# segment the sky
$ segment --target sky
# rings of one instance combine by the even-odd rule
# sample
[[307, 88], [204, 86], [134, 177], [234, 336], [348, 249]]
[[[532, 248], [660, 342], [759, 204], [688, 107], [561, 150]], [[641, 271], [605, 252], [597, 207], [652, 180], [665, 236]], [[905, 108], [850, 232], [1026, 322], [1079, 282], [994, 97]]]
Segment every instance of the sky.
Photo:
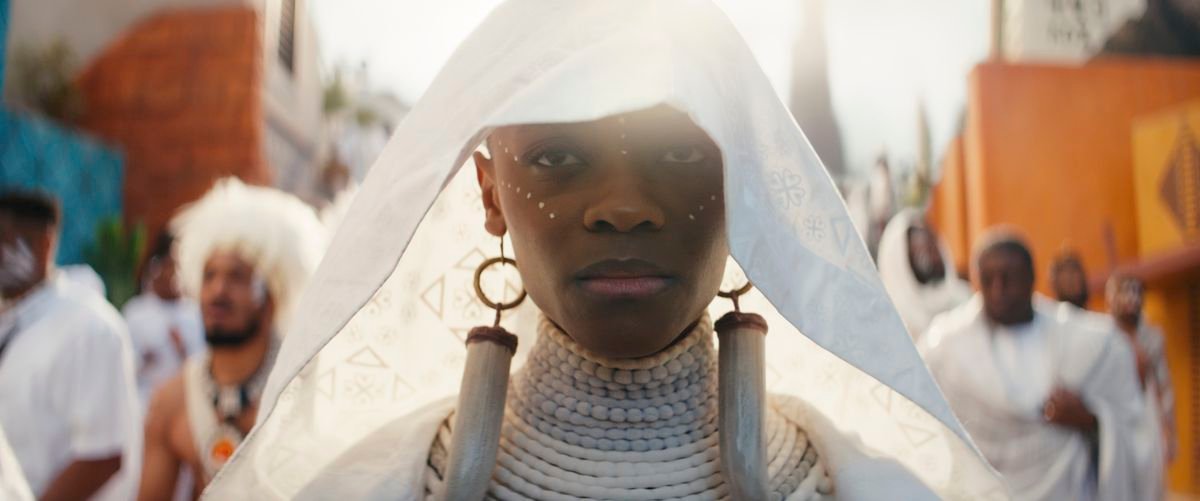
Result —
[[[954, 135], [965, 100], [968, 72], [987, 53], [989, 0], [826, 0], [826, 22], [830, 83], [833, 105], [842, 135], [846, 161], [851, 170], [864, 173], [883, 150], [900, 166], [913, 163], [917, 149], [917, 105], [924, 102], [929, 118], [936, 157]], [[402, 101], [413, 104], [460, 41], [498, 4], [499, 0], [311, 0], [325, 69], [366, 64], [373, 87], [395, 93]], [[806, 0], [713, 0], [729, 14], [778, 92], [786, 99], [791, 79], [791, 48]]]

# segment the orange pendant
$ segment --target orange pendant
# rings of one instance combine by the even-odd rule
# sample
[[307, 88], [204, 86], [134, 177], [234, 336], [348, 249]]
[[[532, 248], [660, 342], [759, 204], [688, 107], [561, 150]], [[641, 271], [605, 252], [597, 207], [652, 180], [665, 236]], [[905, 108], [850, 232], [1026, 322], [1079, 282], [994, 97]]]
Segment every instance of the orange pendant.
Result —
[[224, 464], [233, 454], [236, 448], [237, 444], [228, 437], [222, 437], [214, 442], [210, 451], [210, 456], [218, 467]]

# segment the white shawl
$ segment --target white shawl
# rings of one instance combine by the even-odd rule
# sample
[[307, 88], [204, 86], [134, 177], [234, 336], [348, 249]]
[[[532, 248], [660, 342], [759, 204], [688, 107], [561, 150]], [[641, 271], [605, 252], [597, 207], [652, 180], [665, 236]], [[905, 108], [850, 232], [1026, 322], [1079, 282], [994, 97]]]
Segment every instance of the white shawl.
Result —
[[[628, 0], [594, 1], [516, 0], [500, 5], [459, 48], [403, 122], [368, 175], [300, 304], [264, 395], [258, 425], [207, 491], [212, 498], [286, 499], [294, 495], [327, 464], [365, 436], [456, 391], [463, 369], [463, 335], [473, 326], [490, 323], [490, 313], [471, 294], [472, 270], [496, 248], [495, 239], [486, 237], [473, 169], [459, 169], [492, 128], [508, 124], [586, 121], [661, 104], [684, 110], [719, 146], [723, 155], [728, 237], [733, 257], [762, 293], [743, 302], [743, 309], [763, 314], [771, 325], [768, 347], [768, 390], [800, 397], [841, 428], [912, 471], [937, 494], [948, 499], [993, 499], [1006, 497], [999, 480], [974, 449], [931, 378], [896, 313], [825, 169], [723, 12], [704, 0]], [[504, 318], [508, 329], [522, 337], [532, 334], [536, 313], [528, 300], [524, 309]], [[719, 314], [730, 309], [722, 300], [713, 307]], [[426, 444], [397, 444], [397, 448], [423, 448]], [[404, 465], [376, 464], [380, 472]]]

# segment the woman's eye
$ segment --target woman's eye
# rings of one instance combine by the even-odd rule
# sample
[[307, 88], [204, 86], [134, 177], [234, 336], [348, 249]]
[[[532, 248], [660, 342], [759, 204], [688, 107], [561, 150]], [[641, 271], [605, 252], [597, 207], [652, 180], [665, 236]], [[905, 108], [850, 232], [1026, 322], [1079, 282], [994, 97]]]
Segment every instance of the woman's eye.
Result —
[[694, 146], [688, 146], [686, 147], [681, 147], [668, 150], [661, 158], [662, 161], [670, 163], [696, 163], [705, 159], [705, 156], [701, 150]]
[[540, 154], [534, 159], [534, 163], [546, 167], [566, 167], [583, 163], [578, 157], [571, 153], [563, 151], [549, 151]]

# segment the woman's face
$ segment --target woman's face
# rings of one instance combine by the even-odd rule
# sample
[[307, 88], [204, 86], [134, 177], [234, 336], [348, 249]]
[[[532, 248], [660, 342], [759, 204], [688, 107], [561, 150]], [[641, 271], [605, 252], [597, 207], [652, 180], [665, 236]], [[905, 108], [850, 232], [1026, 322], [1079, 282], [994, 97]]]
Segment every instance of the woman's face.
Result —
[[685, 115], [664, 106], [583, 123], [521, 125], [498, 128], [487, 140], [491, 158], [475, 154], [487, 217], [484, 225], [494, 236], [510, 233], [524, 286], [540, 309], [584, 348], [611, 358], [643, 357], [664, 349], [700, 317], [719, 289], [728, 253], [724, 214], [722, 167], [719, 149], [708, 136]]

